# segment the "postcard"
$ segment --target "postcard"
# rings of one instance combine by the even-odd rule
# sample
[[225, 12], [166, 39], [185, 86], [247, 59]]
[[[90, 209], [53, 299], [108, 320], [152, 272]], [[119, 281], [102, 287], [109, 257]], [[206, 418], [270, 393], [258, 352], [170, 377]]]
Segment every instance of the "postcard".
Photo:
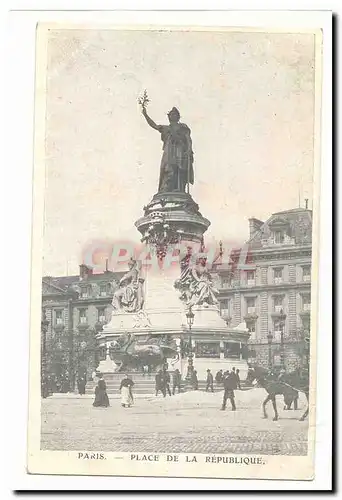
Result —
[[317, 319], [321, 77], [323, 36], [320, 29], [199, 26], [153, 26], [47, 23], [37, 24], [36, 51], [35, 145], [31, 304], [28, 472], [32, 474], [142, 476], [310, 480], [314, 477]]

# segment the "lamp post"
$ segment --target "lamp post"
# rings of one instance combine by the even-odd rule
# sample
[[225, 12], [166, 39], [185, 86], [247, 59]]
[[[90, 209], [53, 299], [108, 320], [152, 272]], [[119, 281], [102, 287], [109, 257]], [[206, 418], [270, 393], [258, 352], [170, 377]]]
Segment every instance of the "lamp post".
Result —
[[286, 316], [283, 311], [283, 309], [280, 310], [280, 315], [279, 320], [280, 318], [281, 336], [281, 368], [284, 369], [285, 369], [285, 361], [284, 344], [284, 340], [285, 324]]
[[273, 336], [271, 332], [270, 330], [267, 336], [268, 344], [268, 367], [270, 371], [272, 368], [273, 363], [272, 362], [272, 346]]
[[305, 363], [305, 367], [308, 371], [309, 370], [310, 358], [310, 339], [309, 332], [305, 331], [304, 334], [304, 345]]
[[46, 340], [49, 322], [46, 318], [46, 312], [44, 308], [42, 309], [41, 330], [41, 337], [42, 335], [41, 342], [41, 394], [44, 399], [49, 395], [49, 389], [47, 381], [46, 352]]
[[194, 320], [194, 314], [192, 311], [192, 306], [190, 306], [186, 314], [187, 322], [189, 330], [189, 342], [188, 361], [188, 365], [186, 378], [191, 380], [191, 376], [193, 372], [193, 362], [192, 341], [192, 337], [191, 335], [192, 327]]

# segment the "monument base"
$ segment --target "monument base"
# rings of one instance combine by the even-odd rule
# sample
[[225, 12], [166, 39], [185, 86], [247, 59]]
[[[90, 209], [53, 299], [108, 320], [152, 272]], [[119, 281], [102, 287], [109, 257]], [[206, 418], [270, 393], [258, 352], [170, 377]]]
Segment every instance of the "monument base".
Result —
[[116, 363], [111, 359], [109, 355], [106, 355], [106, 359], [105, 360], [101, 360], [97, 368], [97, 371], [103, 373], [115, 373], [118, 369], [118, 367]]
[[[111, 320], [104, 328], [98, 338], [99, 344], [108, 348], [122, 335], [133, 335], [136, 343], [150, 345], [152, 350], [154, 344], [172, 347], [174, 353], [178, 352], [178, 356], [167, 359], [168, 368], [171, 372], [178, 368], [184, 378], [187, 372], [187, 360], [180, 346], [189, 342], [191, 336], [194, 369], [196, 369], [199, 380], [205, 380], [207, 375], [207, 369], [211, 370], [214, 376], [219, 369], [225, 371], [234, 367], [240, 369], [240, 376], [243, 380], [247, 374], [247, 363], [241, 358], [242, 348], [246, 346], [249, 334], [245, 324], [233, 329], [228, 328], [217, 306], [205, 304], [193, 306], [194, 319], [190, 332], [186, 317], [187, 307], [180, 299], [180, 292], [173, 286], [181, 273], [180, 264], [176, 260], [165, 269], [159, 268], [152, 268], [146, 269], [143, 276], [144, 280], [144, 306], [142, 310], [136, 313], [113, 312]], [[121, 359], [129, 359], [110, 350], [113, 359], [108, 358], [100, 363], [99, 369], [106, 373], [112, 373], [118, 370], [122, 364]], [[162, 364], [156, 365], [152, 369], [161, 368]]]

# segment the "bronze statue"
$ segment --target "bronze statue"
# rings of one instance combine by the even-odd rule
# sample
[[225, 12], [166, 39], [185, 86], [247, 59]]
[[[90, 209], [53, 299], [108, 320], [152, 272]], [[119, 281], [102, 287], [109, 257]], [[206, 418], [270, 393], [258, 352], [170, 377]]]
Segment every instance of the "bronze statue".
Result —
[[146, 339], [140, 340], [132, 334], [123, 334], [115, 341], [112, 344], [110, 352], [111, 357], [118, 367], [116, 371], [133, 370], [141, 369], [143, 365], [148, 365], [155, 370], [161, 368], [167, 359], [173, 358], [175, 363], [178, 359], [178, 354], [176, 345], [163, 342], [163, 340], [152, 336]]
[[140, 276], [137, 267], [137, 262], [131, 259], [128, 264], [129, 270], [120, 280], [118, 289], [114, 292], [112, 304], [115, 310], [119, 312], [136, 312], [142, 309], [144, 301], [142, 285], [143, 285], [144, 281]]
[[218, 291], [214, 286], [210, 273], [207, 267], [205, 258], [201, 258], [194, 266], [189, 266], [184, 269], [179, 280], [175, 281], [175, 288], [181, 291], [181, 300], [185, 302], [188, 306], [201, 305], [205, 307], [212, 305], [217, 306], [219, 303], [217, 297]]
[[146, 90], [144, 96], [139, 101], [142, 109], [142, 113], [149, 125], [154, 129], [160, 132], [163, 143], [163, 152], [160, 169], [160, 174], [158, 192], [172, 192], [174, 191], [185, 192], [188, 185], [194, 183], [193, 156], [191, 133], [190, 128], [185, 124], [179, 122], [180, 118], [180, 114], [177, 108], [173, 107], [171, 111], [168, 113], [169, 125], [157, 125], [149, 116], [146, 110], [146, 106], [149, 101]]

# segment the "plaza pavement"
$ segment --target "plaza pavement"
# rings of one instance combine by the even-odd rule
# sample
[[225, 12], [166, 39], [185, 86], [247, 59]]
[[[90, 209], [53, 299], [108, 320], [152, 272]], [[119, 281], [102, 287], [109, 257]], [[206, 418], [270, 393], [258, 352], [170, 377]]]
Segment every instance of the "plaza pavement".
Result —
[[110, 397], [111, 404], [110, 408], [94, 408], [89, 397], [55, 396], [42, 400], [42, 431], [41, 448], [48, 450], [69, 450], [174, 453], [210, 453], [221, 454], [230, 453], [286, 455], [307, 455], [307, 441], [308, 421], [300, 422], [299, 419], [305, 408], [306, 398], [300, 395], [298, 411], [283, 411], [283, 397], [277, 397], [277, 405], [280, 419], [274, 423], [272, 403], [268, 405], [268, 419], [263, 419], [261, 406], [266, 394], [264, 390], [259, 388], [243, 391], [236, 391], [236, 399], [237, 411], [231, 412], [229, 400], [226, 411], [220, 411], [223, 392], [207, 393], [200, 391], [195, 391], [164, 398], [151, 396], [136, 398], [134, 406], [130, 408], [122, 408], [117, 397]]

